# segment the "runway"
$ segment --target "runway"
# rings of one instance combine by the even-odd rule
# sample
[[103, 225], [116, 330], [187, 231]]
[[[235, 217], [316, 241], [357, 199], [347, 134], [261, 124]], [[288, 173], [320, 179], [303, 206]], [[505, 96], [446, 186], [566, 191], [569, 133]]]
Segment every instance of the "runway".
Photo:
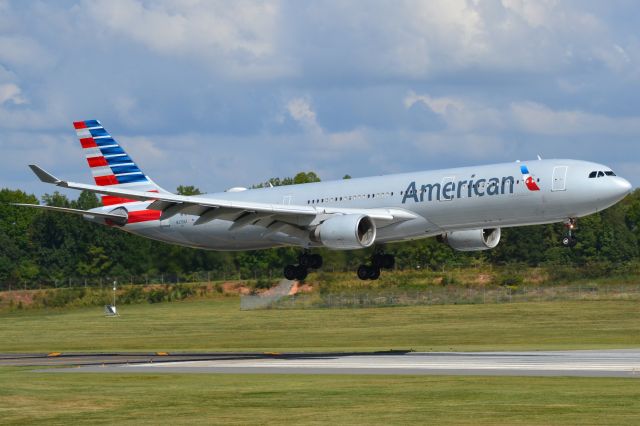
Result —
[[[623, 350], [508, 352], [431, 352], [427, 353], [405, 352], [347, 353], [232, 354], [200, 354], [200, 358], [180, 361], [173, 360], [145, 362], [139, 359], [138, 363], [89, 365], [39, 371], [98, 373], [181, 373], [252, 374], [365, 374], [388, 375], [473, 375], [510, 376], [572, 376], [595, 377], [621, 377], [640, 378], [640, 349]], [[199, 354], [189, 354], [192, 359]]]

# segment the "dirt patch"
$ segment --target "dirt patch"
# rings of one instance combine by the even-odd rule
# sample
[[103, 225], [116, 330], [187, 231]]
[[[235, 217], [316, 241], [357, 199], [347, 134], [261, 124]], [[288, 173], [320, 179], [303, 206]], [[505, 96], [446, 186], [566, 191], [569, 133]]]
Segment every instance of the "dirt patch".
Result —
[[296, 281], [289, 292], [289, 295], [294, 295], [300, 293], [309, 293], [313, 292], [314, 288], [312, 284], [306, 283], [301, 283], [297, 281]]
[[34, 302], [34, 297], [38, 290], [14, 290], [12, 291], [7, 291], [0, 293], [0, 304], [7, 306], [12, 304], [16, 306], [20, 305], [24, 307], [30, 307]]
[[241, 283], [237, 282], [226, 282], [222, 284], [223, 293], [228, 294], [232, 294], [247, 295], [251, 293], [251, 289], [245, 285]]
[[476, 276], [475, 283], [481, 285], [485, 285], [489, 284], [493, 281], [493, 277], [491, 274], [481, 273]]

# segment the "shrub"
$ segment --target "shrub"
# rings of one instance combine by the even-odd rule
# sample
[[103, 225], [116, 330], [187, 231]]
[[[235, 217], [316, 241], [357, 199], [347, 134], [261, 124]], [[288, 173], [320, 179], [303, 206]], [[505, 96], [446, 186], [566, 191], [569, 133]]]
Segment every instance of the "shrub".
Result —
[[524, 279], [522, 276], [516, 275], [507, 275], [502, 277], [500, 284], [501, 285], [505, 287], [510, 287], [513, 289], [515, 289], [523, 283]]

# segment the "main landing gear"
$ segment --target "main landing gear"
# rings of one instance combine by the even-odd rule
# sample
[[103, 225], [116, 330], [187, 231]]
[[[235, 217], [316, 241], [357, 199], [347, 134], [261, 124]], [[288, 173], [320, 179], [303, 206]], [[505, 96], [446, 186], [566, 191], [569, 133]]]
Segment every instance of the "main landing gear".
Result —
[[312, 254], [305, 251], [298, 258], [298, 265], [287, 265], [284, 269], [284, 275], [287, 280], [294, 280], [303, 281], [307, 277], [309, 269], [319, 269], [323, 263], [323, 259], [321, 255], [317, 254]]
[[395, 265], [395, 259], [393, 255], [380, 252], [374, 254], [371, 258], [371, 265], [360, 265], [357, 270], [358, 277], [362, 280], [377, 280], [380, 275], [381, 269], [386, 269], [391, 270]]
[[570, 218], [565, 224], [567, 231], [561, 242], [563, 247], [570, 248], [575, 247], [577, 243], [577, 239], [574, 234], [574, 231], [576, 227], [577, 221], [575, 218]]

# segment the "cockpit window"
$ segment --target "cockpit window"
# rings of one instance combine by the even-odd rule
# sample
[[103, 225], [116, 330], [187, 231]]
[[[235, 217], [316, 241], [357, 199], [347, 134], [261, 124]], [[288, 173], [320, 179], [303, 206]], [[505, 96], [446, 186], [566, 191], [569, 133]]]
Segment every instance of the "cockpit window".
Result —
[[598, 174], [598, 178], [601, 177], [605, 176], [604, 175], [604, 172], [603, 171], [599, 171]]
[[588, 177], [591, 178], [596, 178], [597, 174], [597, 171], [592, 171], [589, 175]]
[[612, 171], [605, 171], [605, 175], [608, 176], [616, 176], [614, 172]]

